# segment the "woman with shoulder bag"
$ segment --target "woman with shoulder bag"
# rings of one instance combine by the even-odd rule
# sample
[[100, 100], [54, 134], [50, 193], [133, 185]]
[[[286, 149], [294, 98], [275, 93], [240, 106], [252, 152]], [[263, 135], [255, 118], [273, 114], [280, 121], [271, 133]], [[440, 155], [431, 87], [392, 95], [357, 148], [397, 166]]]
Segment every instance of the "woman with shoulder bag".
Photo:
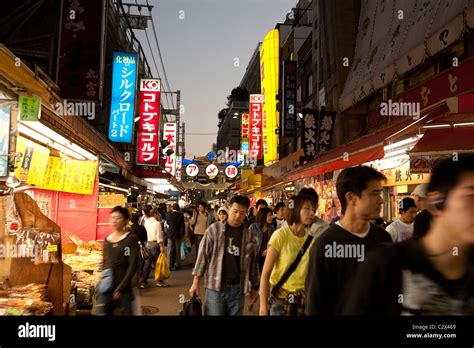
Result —
[[131, 227], [127, 226], [129, 217], [129, 213], [127, 209], [116, 205], [112, 210], [110, 216], [110, 222], [115, 230], [104, 239], [103, 268], [103, 274], [97, 288], [97, 294], [96, 315], [133, 315], [132, 303], [134, 299], [133, 288], [137, 285], [133, 283], [136, 279], [137, 265], [139, 249], [138, 239], [135, 234], [131, 231]]
[[286, 212], [286, 219], [288, 223], [273, 233], [269, 241], [265, 261], [262, 272], [260, 284], [260, 315], [289, 316], [304, 315], [304, 293], [305, 281], [308, 268], [309, 252], [308, 250], [314, 242], [313, 237], [309, 235], [307, 228], [313, 221], [317, 204], [308, 196], [295, 196], [290, 199]]

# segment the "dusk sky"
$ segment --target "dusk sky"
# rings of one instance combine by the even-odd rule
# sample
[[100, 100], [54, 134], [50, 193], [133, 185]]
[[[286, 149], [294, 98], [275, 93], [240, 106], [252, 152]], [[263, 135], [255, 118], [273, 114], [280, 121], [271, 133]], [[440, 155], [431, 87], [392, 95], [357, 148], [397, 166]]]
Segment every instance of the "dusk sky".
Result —
[[[160, 46], [171, 90], [181, 90], [181, 103], [185, 109], [182, 118], [186, 126], [186, 143], [186, 158], [205, 155], [216, 141], [217, 137], [218, 111], [223, 108], [232, 89], [239, 85], [251, 57], [258, 43], [263, 40], [267, 32], [273, 29], [278, 22], [283, 22], [287, 13], [296, 5], [297, 0], [148, 0], [149, 4], [154, 6], [153, 16]], [[154, 63], [150, 54], [144, 32], [136, 30], [135, 32], [145, 50], [150, 66], [155, 73]], [[161, 74], [161, 68], [152, 30], [149, 22], [148, 36]], [[234, 63], [236, 56], [239, 60], [239, 66], [235, 68]], [[214, 133], [210, 135], [192, 135], [196, 133]], [[138, 4], [145, 4], [146, 0], [138, 0]], [[148, 13], [147, 9], [142, 9], [143, 16]]]

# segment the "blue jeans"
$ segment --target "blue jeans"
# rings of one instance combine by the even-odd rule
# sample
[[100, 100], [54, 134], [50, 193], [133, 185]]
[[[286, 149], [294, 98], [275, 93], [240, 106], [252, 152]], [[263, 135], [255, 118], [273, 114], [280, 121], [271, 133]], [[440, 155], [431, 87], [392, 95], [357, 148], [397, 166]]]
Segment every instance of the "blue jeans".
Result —
[[113, 291], [108, 293], [98, 293], [97, 298], [95, 315], [100, 316], [108, 316], [115, 315], [124, 316], [128, 316], [132, 315], [132, 302], [134, 298], [133, 293], [122, 293], [119, 299], [116, 301], [113, 300]]
[[150, 270], [151, 268], [152, 262], [156, 264], [156, 262], [160, 253], [160, 248], [158, 243], [156, 242], [147, 242], [146, 245], [147, 249], [149, 249], [153, 257], [145, 261], [145, 265], [144, 265], [142, 274], [141, 275], [141, 282], [146, 284], [149, 277]]
[[245, 295], [241, 293], [240, 284], [235, 284], [237, 285], [222, 286], [221, 291], [217, 291], [209, 289], [206, 289], [205, 298], [205, 315], [210, 316], [240, 316], [243, 312], [245, 299]]

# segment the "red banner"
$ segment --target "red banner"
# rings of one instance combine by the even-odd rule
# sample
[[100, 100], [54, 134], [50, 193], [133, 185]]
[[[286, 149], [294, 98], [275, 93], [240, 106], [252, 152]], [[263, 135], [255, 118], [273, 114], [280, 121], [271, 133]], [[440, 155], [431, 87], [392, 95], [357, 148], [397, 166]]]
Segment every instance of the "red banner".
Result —
[[262, 159], [262, 117], [263, 95], [255, 94], [250, 96], [250, 133], [249, 137], [250, 141], [250, 146], [249, 150], [250, 158], [258, 159]]
[[158, 165], [159, 137], [160, 98], [160, 79], [142, 79], [140, 82], [140, 118], [137, 139], [137, 165]]

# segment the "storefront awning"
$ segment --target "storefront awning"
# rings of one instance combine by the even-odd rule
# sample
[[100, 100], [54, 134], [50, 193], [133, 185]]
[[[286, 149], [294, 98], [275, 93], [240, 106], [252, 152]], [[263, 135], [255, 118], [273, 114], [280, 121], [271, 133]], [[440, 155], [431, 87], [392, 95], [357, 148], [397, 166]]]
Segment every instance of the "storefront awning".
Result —
[[470, 152], [474, 151], [474, 126], [469, 126], [465, 127], [456, 127], [433, 129], [428, 129], [423, 136], [412, 149], [409, 153], [410, 156], [426, 156], [451, 154], [454, 152], [462, 153], [463, 152]]
[[361, 164], [383, 158], [384, 156], [384, 142], [388, 140], [402, 135], [408, 132], [428, 116], [425, 116], [416, 121], [411, 119], [386, 128], [371, 134], [369, 134], [345, 145], [330, 150], [320, 155], [300, 169], [285, 178], [287, 182], [299, 180], [304, 178], [322, 174], [336, 170]]

